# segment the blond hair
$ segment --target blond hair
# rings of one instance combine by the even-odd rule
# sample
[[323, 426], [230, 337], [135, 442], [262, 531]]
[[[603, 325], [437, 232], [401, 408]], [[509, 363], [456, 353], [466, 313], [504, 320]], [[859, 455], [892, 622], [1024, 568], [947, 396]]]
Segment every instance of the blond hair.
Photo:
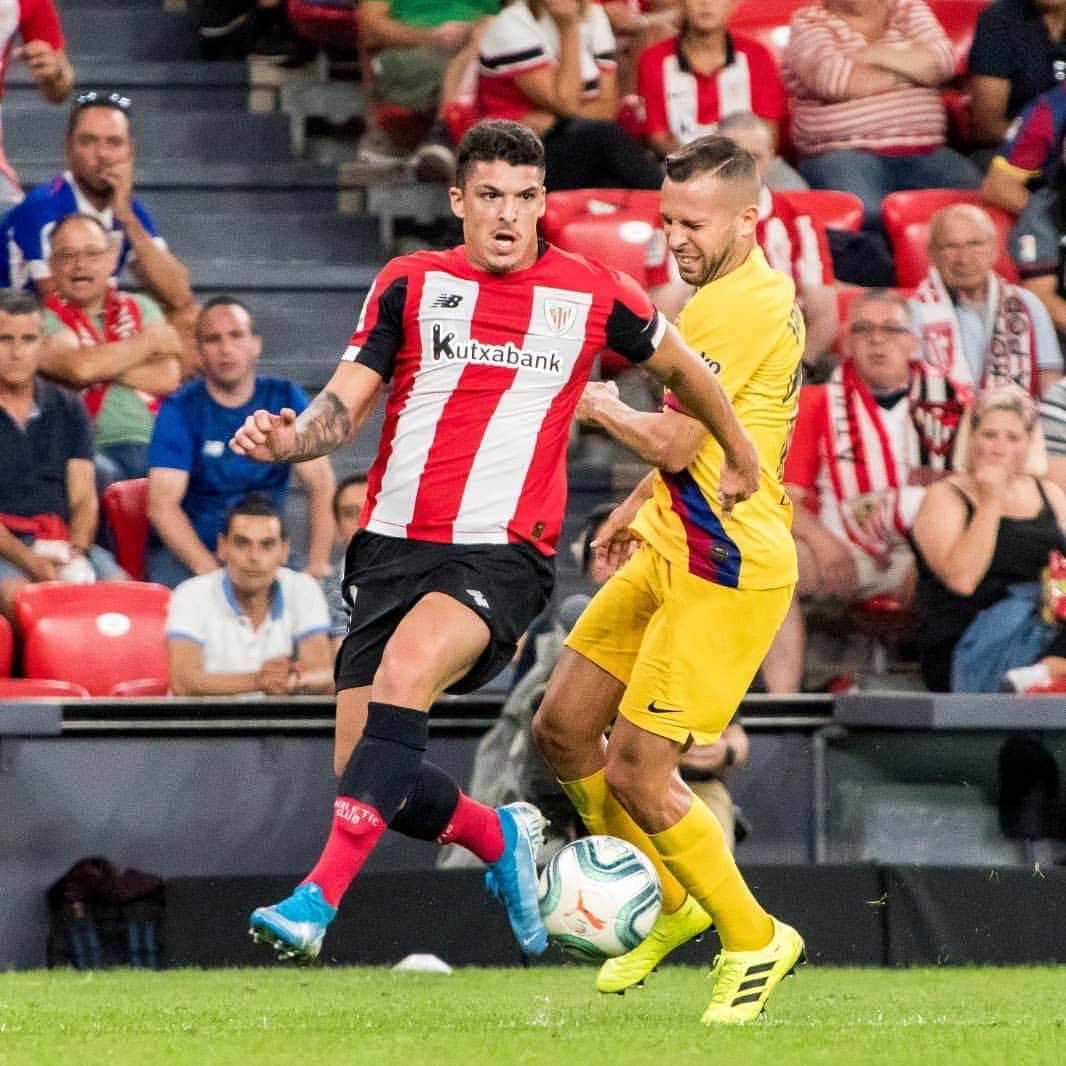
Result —
[[1010, 411], [1019, 417], [1030, 439], [1022, 473], [1035, 477], [1042, 477], [1047, 474], [1048, 464], [1046, 448], [1043, 433], [1039, 422], [1037, 405], [1029, 393], [1017, 385], [1011, 385], [989, 387], [977, 395], [972, 405], [962, 418], [953, 447], [953, 470], [958, 473], [971, 472], [969, 452], [972, 434], [988, 414], [997, 411]]

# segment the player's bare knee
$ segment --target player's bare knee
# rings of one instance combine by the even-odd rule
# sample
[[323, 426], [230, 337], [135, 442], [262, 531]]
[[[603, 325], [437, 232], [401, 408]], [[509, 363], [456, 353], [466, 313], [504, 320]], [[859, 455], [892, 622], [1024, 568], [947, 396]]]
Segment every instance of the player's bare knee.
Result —
[[606, 782], [611, 792], [621, 805], [639, 824], [643, 824], [657, 812], [659, 799], [654, 788], [649, 787], [649, 783], [636, 764], [623, 759], [611, 758], [609, 753], [606, 766]]

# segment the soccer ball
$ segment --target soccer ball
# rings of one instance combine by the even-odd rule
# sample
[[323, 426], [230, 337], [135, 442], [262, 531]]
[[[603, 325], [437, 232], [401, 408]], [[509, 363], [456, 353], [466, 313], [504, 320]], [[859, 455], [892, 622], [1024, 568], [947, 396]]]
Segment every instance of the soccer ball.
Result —
[[569, 953], [585, 958], [599, 960], [624, 954], [644, 941], [660, 912], [662, 896], [660, 884], [653, 865], [641, 851], [625, 841], [611, 836], [598, 835], [580, 839], [565, 846], [547, 863], [539, 878], [539, 909], [550, 939]]

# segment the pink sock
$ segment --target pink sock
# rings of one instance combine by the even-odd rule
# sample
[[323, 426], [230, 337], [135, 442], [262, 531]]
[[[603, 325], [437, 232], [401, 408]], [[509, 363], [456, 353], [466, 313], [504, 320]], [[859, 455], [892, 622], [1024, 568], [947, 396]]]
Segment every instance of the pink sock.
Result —
[[331, 832], [318, 861], [303, 883], [314, 882], [321, 888], [325, 899], [330, 905], [336, 907], [359, 870], [387, 827], [385, 821], [373, 807], [345, 797], [336, 797]]
[[450, 821], [436, 841], [441, 844], [457, 843], [468, 849], [485, 863], [492, 863], [499, 859], [504, 851], [504, 840], [500, 819], [494, 808], [481, 804], [460, 791], [458, 803]]

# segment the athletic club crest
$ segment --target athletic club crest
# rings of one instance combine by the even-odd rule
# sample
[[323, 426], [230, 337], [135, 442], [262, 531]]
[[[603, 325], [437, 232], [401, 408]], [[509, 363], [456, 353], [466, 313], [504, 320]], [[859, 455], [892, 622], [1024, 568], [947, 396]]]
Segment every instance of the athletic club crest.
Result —
[[927, 323], [924, 328], [923, 335], [928, 362], [943, 374], [948, 374], [951, 368], [952, 328], [949, 323]]
[[544, 315], [549, 330], [554, 334], [561, 335], [567, 333], [575, 321], [579, 311], [579, 306], [572, 302], [555, 298], [546, 298], [544, 302]]

